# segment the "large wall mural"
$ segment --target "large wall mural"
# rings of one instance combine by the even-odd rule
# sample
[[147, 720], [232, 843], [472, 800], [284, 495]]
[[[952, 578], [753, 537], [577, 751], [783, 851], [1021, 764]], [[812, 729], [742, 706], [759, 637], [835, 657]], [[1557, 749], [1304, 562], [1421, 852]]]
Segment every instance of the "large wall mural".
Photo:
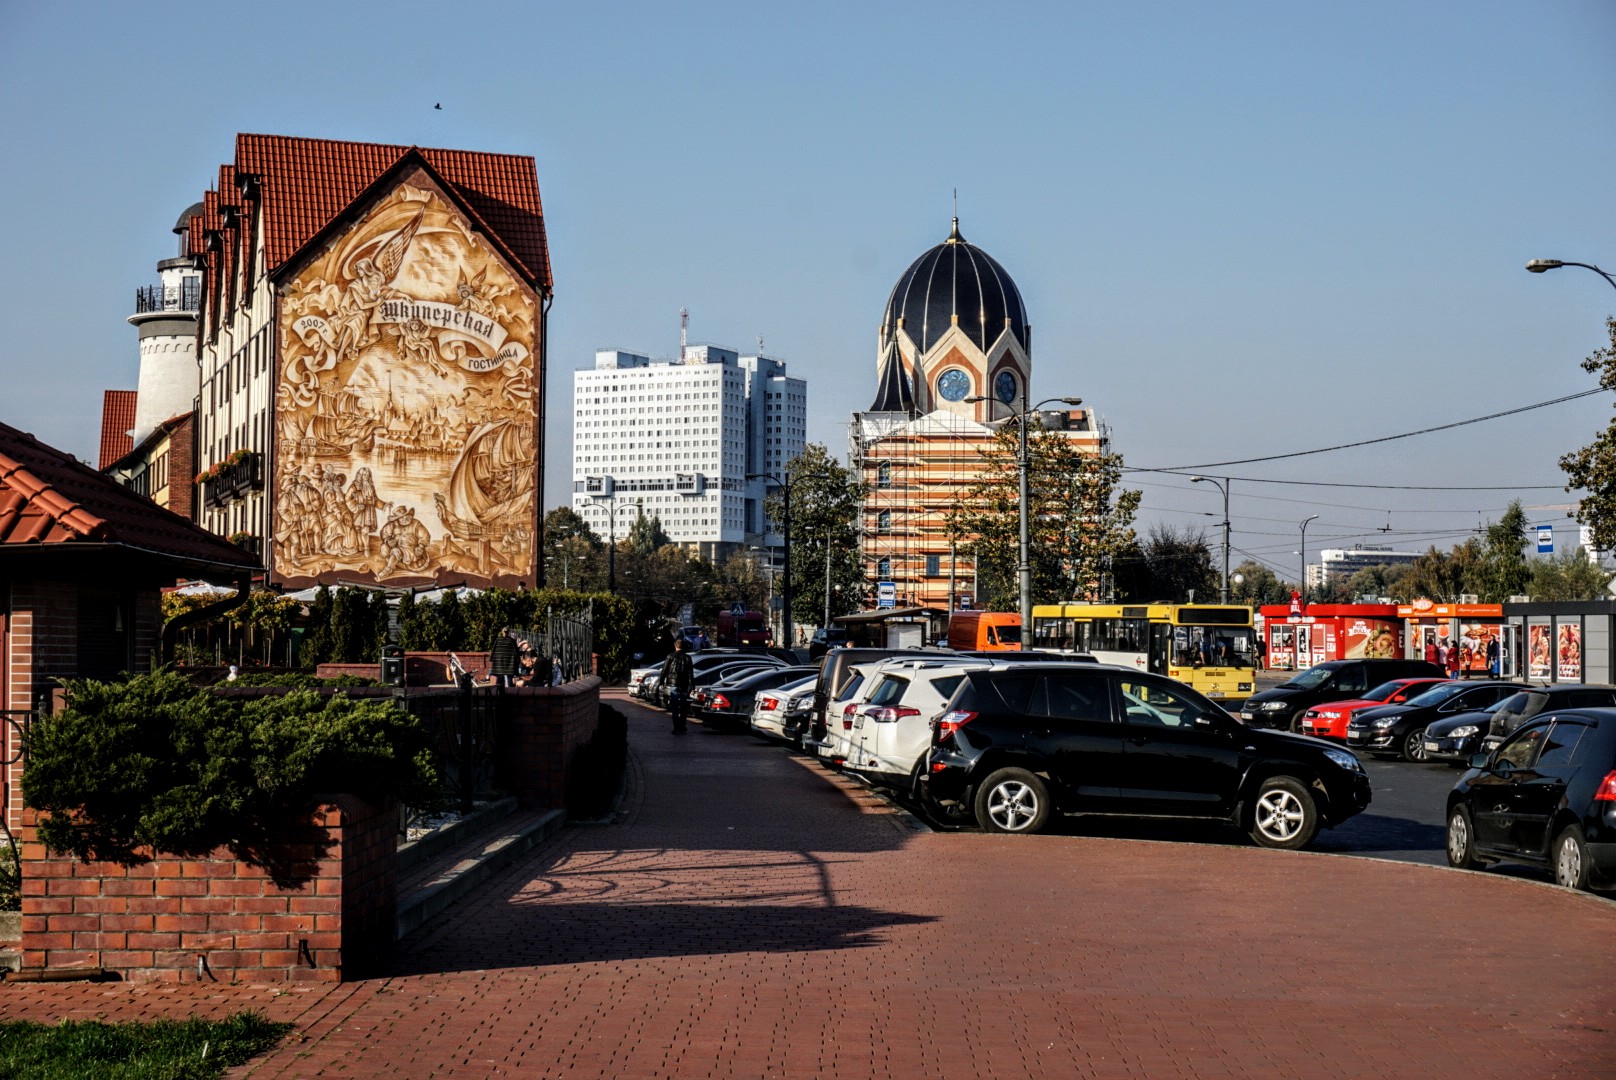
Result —
[[537, 468], [535, 406], [536, 298], [438, 192], [404, 183], [382, 199], [361, 222], [308, 264], [282, 293], [276, 409], [274, 574], [289, 587], [342, 580], [401, 583], [448, 576], [474, 584], [532, 582]]

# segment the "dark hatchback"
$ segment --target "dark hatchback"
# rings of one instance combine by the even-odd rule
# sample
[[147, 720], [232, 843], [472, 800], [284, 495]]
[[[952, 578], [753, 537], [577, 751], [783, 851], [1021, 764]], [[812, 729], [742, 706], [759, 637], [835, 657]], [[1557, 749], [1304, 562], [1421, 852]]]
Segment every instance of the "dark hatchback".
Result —
[[1517, 694], [1503, 699], [1479, 711], [1462, 713], [1432, 722], [1427, 726], [1423, 742], [1426, 760], [1467, 767], [1471, 758], [1480, 751], [1493, 717], [1498, 711], [1509, 707], [1523, 695]]
[[986, 831], [1018, 833], [1038, 832], [1055, 813], [1227, 820], [1244, 829], [1262, 846], [1295, 849], [1308, 845], [1321, 827], [1332, 827], [1365, 809], [1371, 798], [1369, 780], [1356, 756], [1315, 739], [1248, 728], [1207, 698], [1173, 680], [1108, 665], [1041, 665], [969, 672], [935, 723], [922, 791], [927, 809], [942, 821], [963, 823], [973, 819]]
[[1616, 885], [1616, 709], [1591, 708], [1543, 713], [1526, 723], [1490, 755], [1477, 755], [1448, 798], [1448, 861], [1455, 867], [1474, 870], [1495, 861], [1518, 862], [1551, 870], [1557, 883], [1570, 888]]
[[1521, 684], [1495, 681], [1477, 682], [1456, 681], [1437, 684], [1399, 705], [1387, 705], [1363, 710], [1354, 715], [1347, 729], [1347, 745], [1351, 749], [1364, 751], [1377, 756], [1398, 756], [1407, 761], [1426, 761], [1425, 730], [1430, 723], [1461, 713], [1475, 712], [1521, 691]]

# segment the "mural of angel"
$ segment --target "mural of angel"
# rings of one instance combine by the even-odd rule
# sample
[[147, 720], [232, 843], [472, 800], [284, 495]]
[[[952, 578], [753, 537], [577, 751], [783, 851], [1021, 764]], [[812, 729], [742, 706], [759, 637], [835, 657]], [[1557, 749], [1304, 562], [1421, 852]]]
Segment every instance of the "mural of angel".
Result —
[[419, 229], [425, 214], [424, 208], [407, 224], [381, 243], [373, 257], [361, 256], [355, 261], [350, 286], [343, 295], [336, 318], [339, 325], [336, 341], [337, 351], [346, 359], [380, 338], [380, 332], [374, 328], [374, 317], [381, 303], [391, 292], [389, 287], [401, 268], [410, 244]]
[[459, 307], [490, 318], [494, 317], [495, 313], [492, 294], [484, 292], [489, 287], [485, 284], [486, 268], [468, 281], [463, 270], [460, 275], [456, 290], [459, 300]]

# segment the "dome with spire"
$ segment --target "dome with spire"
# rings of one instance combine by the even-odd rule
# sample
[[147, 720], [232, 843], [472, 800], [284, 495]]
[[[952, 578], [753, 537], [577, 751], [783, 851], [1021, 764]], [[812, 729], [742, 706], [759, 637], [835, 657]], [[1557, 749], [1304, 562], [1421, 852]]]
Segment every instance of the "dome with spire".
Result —
[[889, 340], [901, 325], [923, 355], [956, 323], [983, 353], [1008, 329], [1025, 351], [1031, 351], [1026, 315], [1019, 289], [999, 263], [979, 248], [962, 239], [957, 216], [948, 239], [917, 258], [895, 285], [882, 320], [882, 340]]

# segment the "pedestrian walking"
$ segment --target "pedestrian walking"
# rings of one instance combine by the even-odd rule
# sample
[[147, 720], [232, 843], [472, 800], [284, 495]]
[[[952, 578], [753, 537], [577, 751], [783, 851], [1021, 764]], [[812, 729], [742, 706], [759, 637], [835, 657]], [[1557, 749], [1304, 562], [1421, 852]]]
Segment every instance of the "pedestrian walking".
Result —
[[506, 687], [510, 686], [513, 678], [518, 672], [518, 652], [516, 643], [511, 634], [510, 627], [506, 626], [499, 630], [489, 648], [489, 672], [496, 686]]
[[693, 664], [684, 640], [680, 638], [674, 642], [674, 652], [665, 662], [662, 678], [666, 685], [672, 722], [672, 734], [684, 734], [686, 730], [686, 714], [687, 698], [693, 682]]

